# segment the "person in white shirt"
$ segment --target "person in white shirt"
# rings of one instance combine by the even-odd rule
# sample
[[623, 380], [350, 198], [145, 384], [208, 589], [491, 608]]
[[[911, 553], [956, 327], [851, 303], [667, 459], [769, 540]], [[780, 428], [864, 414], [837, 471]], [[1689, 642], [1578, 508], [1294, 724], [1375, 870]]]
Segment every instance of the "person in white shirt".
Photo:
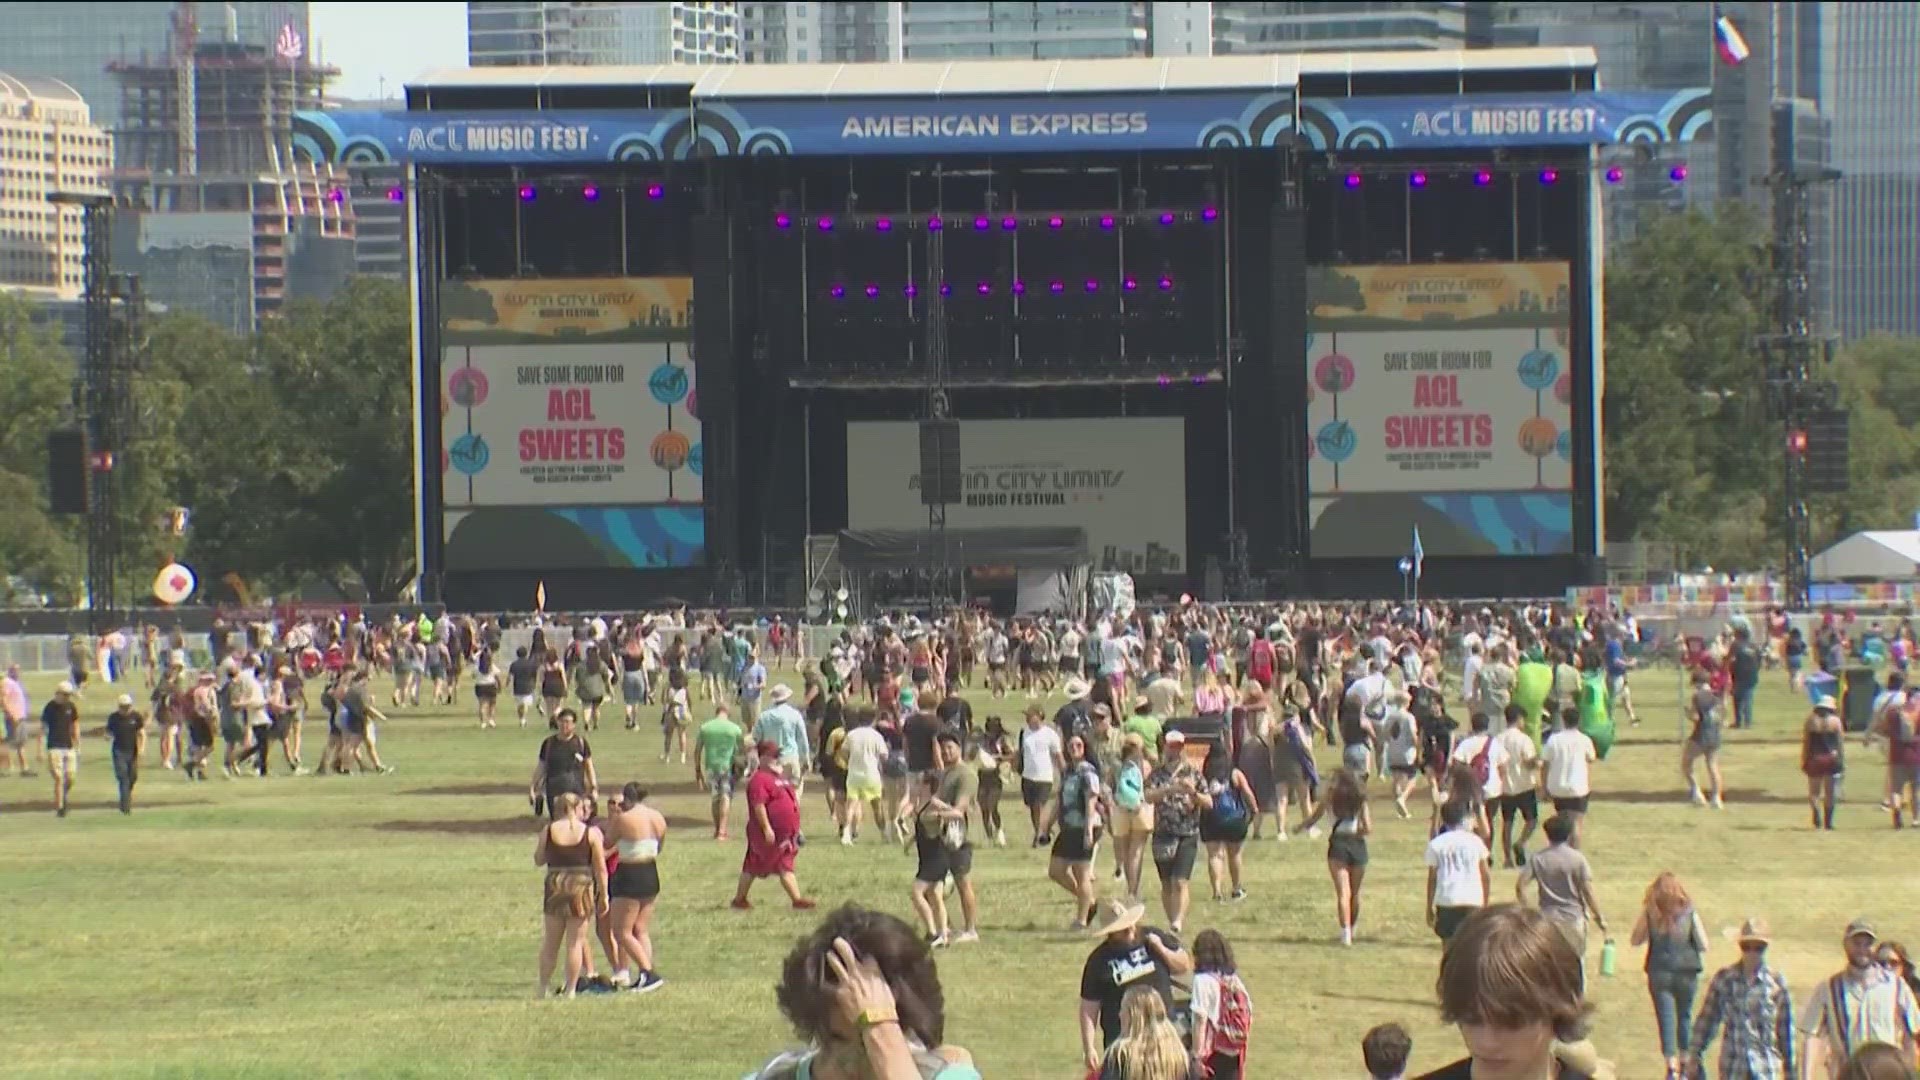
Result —
[[1428, 867], [1426, 898], [1426, 920], [1443, 942], [1447, 941], [1473, 911], [1485, 905], [1490, 887], [1490, 851], [1478, 835], [1466, 826], [1468, 807], [1462, 799], [1447, 802], [1442, 811], [1443, 831], [1427, 845], [1425, 860]]
[[1591, 739], [1579, 729], [1580, 715], [1577, 707], [1567, 707], [1562, 712], [1560, 729], [1552, 733], [1545, 742], [1540, 762], [1546, 793], [1557, 813], [1572, 821], [1575, 829], [1569, 844], [1577, 849], [1580, 845], [1590, 794], [1590, 765], [1597, 760], [1597, 750]]
[[1418, 721], [1408, 709], [1410, 695], [1405, 689], [1394, 689], [1388, 696], [1388, 711], [1377, 727], [1382, 733], [1384, 761], [1393, 778], [1393, 796], [1397, 812], [1402, 819], [1410, 816], [1407, 800], [1419, 779], [1419, 744]]
[[1050, 813], [1054, 803], [1053, 791], [1064, 764], [1064, 748], [1057, 730], [1045, 723], [1044, 710], [1037, 705], [1029, 705], [1025, 712], [1025, 727], [1018, 737], [1018, 756], [1021, 774], [1022, 799], [1029, 811], [1033, 829], [1032, 847], [1044, 847], [1050, 840]]
[[1490, 814], [1501, 805], [1505, 790], [1503, 770], [1506, 754], [1498, 739], [1490, 733], [1490, 718], [1485, 712], [1475, 711], [1470, 718], [1471, 733], [1457, 742], [1451, 755], [1451, 760], [1469, 765], [1479, 772], [1480, 766], [1475, 764], [1484, 755], [1485, 776], [1482, 782], [1484, 800]]
[[887, 821], [882, 809], [884, 790], [883, 764], [889, 751], [885, 736], [874, 727], [872, 713], [867, 710], [852, 710], [849, 719], [850, 728], [843, 737], [841, 749], [845, 759], [847, 796], [844, 821], [840, 838], [842, 845], [852, 845], [857, 837], [864, 807], [870, 807], [876, 825]]
[[[1504, 794], [1500, 802], [1502, 868], [1525, 864], [1525, 846], [1538, 825], [1539, 814], [1536, 790], [1538, 750], [1524, 726], [1525, 709], [1509, 703], [1505, 708], [1505, 728], [1496, 738], [1501, 763], [1499, 769]], [[1516, 816], [1522, 820], [1522, 828], [1518, 836], [1513, 836]]]

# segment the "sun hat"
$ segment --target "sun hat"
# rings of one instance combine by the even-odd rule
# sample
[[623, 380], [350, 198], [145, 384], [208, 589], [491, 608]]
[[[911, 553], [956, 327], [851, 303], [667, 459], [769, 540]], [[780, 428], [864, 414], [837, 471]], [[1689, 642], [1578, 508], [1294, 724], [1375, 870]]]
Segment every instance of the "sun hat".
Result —
[[792, 690], [786, 683], [774, 685], [769, 694], [769, 699], [772, 704], [777, 705], [787, 702], [792, 696]]
[[1092, 935], [1102, 937], [1130, 929], [1140, 922], [1146, 911], [1145, 903], [1128, 904], [1116, 897], [1099, 905], [1097, 917], [1089, 924]]
[[1737, 937], [1737, 942], [1741, 944], [1756, 943], [1764, 946], [1772, 943], [1768, 925], [1764, 919], [1756, 916], [1747, 918], [1740, 927]]
[[1185, 744], [1187, 737], [1185, 733], [1177, 729], [1171, 729], [1164, 732], [1163, 741], [1168, 744], [1179, 743]]
[[1836, 699], [1830, 695], [1822, 695], [1814, 702], [1814, 711], [1837, 712], [1838, 708]]
[[1083, 679], [1077, 677], [1068, 679], [1062, 688], [1068, 699], [1079, 699], [1087, 697], [1091, 691], [1091, 685]]

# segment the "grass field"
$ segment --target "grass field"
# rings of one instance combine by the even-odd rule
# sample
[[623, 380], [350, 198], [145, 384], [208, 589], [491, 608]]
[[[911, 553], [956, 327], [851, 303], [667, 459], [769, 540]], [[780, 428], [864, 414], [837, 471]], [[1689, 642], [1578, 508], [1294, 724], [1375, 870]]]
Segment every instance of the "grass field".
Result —
[[[689, 771], [658, 763], [656, 734], [603, 728], [593, 739], [603, 788], [634, 777], [650, 783], [676, 831], [664, 854], [654, 939], [667, 988], [656, 994], [534, 1001], [540, 874], [530, 863], [535, 828], [523, 792], [541, 728], [477, 731], [462, 708], [409, 712], [381, 728], [381, 747], [395, 775], [191, 782], [147, 764], [131, 818], [118, 814], [104, 741], [90, 741], [70, 818], [51, 815], [47, 776], [0, 778], [0, 1013], [6, 1020], [0, 1073], [12, 1077], [575, 1077], [594, 1074], [733, 1080], [792, 1040], [770, 993], [779, 959], [812, 918], [786, 909], [773, 882], [759, 884], [753, 913], [725, 911], [741, 848], [708, 840]], [[1588, 845], [1605, 909], [1623, 939], [1619, 977], [1595, 980], [1598, 1044], [1628, 1079], [1660, 1075], [1651, 1008], [1625, 935], [1644, 885], [1662, 868], [1680, 872], [1716, 935], [1753, 913], [1769, 917], [1777, 939], [1772, 956], [1801, 994], [1841, 962], [1839, 931], [1851, 917], [1871, 915], [1888, 937], [1920, 938], [1911, 900], [1918, 833], [1893, 834], [1879, 810], [1880, 755], [1850, 747], [1856, 775], [1835, 834], [1808, 830], [1795, 737], [1805, 704], [1769, 673], [1757, 732], [1730, 733], [1725, 759], [1730, 805], [1719, 813], [1686, 805], [1676, 776], [1677, 681], [1649, 671], [1638, 682], [1645, 727], [1629, 732], [1598, 772]], [[1379, 801], [1359, 944], [1338, 946], [1320, 840], [1249, 845], [1249, 899], [1233, 907], [1208, 904], [1202, 870], [1187, 934], [1212, 925], [1233, 941], [1256, 1001], [1255, 1077], [1357, 1076], [1359, 1039], [1369, 1026], [1393, 1019], [1414, 1033], [1416, 1072], [1456, 1058], [1460, 1040], [1434, 1018], [1432, 985], [1439, 948], [1422, 921], [1424, 820], [1401, 822]], [[942, 954], [950, 1041], [971, 1049], [989, 1078], [1077, 1077], [1076, 978], [1091, 943], [1062, 930], [1071, 913], [1018, 825], [1010, 849], [978, 852], [984, 941]], [[800, 857], [802, 884], [825, 904], [855, 900], [911, 917], [907, 894], [913, 863], [895, 847], [814, 843]], [[83, 728], [94, 728], [110, 706], [110, 691], [95, 687], [83, 701]], [[810, 835], [832, 836], [813, 789], [805, 804]], [[1735, 947], [1719, 939], [1708, 965], [1732, 962]], [[1495, 871], [1496, 895], [1510, 898], [1514, 874]], [[52, 680], [33, 680], [36, 702]]]

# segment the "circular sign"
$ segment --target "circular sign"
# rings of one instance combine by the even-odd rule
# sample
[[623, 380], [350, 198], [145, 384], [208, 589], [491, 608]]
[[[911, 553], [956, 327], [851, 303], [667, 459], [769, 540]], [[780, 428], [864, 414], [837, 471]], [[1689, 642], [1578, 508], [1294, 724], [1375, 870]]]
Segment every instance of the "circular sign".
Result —
[[1315, 436], [1315, 448], [1320, 456], [1337, 465], [1349, 458], [1357, 447], [1357, 437], [1350, 422], [1342, 420], [1334, 420], [1322, 426]]
[[1550, 350], [1535, 349], [1526, 353], [1519, 362], [1518, 373], [1523, 385], [1536, 392], [1545, 390], [1553, 386], [1560, 373], [1559, 357]]
[[1331, 393], [1341, 393], [1351, 388], [1355, 380], [1355, 369], [1352, 361], [1342, 354], [1335, 353], [1322, 357], [1316, 364], [1314, 381], [1321, 389]]
[[1562, 404], [1571, 404], [1573, 385], [1570, 373], [1563, 373], [1554, 381], [1554, 398]]
[[676, 431], [665, 431], [655, 436], [650, 445], [650, 455], [655, 466], [667, 472], [676, 471], [686, 465], [690, 451], [690, 442], [684, 434]]
[[161, 569], [153, 582], [152, 593], [163, 604], [176, 605], [184, 602], [191, 596], [197, 585], [195, 576], [190, 568], [178, 563], [171, 563]]
[[1555, 453], [1557, 440], [1560, 433], [1552, 421], [1543, 417], [1535, 416], [1525, 421], [1519, 428], [1519, 444], [1524, 452], [1537, 459], [1543, 459]]
[[1407, 575], [1411, 574], [1414, 567], [1412, 558], [1403, 556], [1397, 563], [1399, 571], [1402, 575]]
[[1555, 449], [1558, 456], [1564, 461], [1571, 462], [1573, 454], [1573, 446], [1571, 438], [1571, 429], [1560, 432], [1555, 442]]
[[695, 477], [703, 477], [704, 460], [703, 443], [694, 443], [689, 450], [686, 463], [688, 471]]
[[661, 404], [670, 405], [677, 404], [687, 396], [690, 390], [689, 381], [685, 369], [671, 363], [663, 363], [654, 369], [648, 380], [648, 389], [654, 399]]
[[489, 382], [485, 374], [479, 370], [470, 366], [458, 369], [449, 377], [448, 386], [449, 396], [454, 404], [462, 408], [473, 408], [485, 402], [489, 392]]
[[447, 452], [451, 467], [463, 475], [471, 477], [483, 471], [490, 462], [490, 450], [484, 438], [476, 434], [468, 433], [457, 437]]

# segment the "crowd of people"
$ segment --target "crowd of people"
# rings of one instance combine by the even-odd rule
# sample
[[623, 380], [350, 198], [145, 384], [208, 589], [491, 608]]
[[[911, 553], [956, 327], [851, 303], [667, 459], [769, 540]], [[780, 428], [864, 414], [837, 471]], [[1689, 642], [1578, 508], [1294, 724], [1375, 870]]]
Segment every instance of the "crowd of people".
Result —
[[[615, 706], [629, 730], [658, 718], [662, 761], [685, 762], [709, 796], [715, 840], [741, 829], [746, 846], [732, 908], [751, 911], [753, 884], [774, 877], [795, 909], [813, 908], [797, 877], [804, 790], [815, 785], [840, 845], [876, 838], [914, 854], [907, 899], [919, 927], [857, 908], [837, 911], [785, 966], [779, 1001], [810, 1049], [777, 1059], [757, 1076], [972, 1077], [967, 1056], [943, 1045], [934, 951], [982, 941], [973, 845], [1009, 845], [1001, 804], [1014, 783], [1070, 929], [1095, 941], [1080, 978], [1079, 1025], [1087, 1074], [1124, 1080], [1272, 1075], [1248, 1063], [1254, 1000], [1223, 935], [1206, 929], [1186, 942], [1193, 872], [1204, 864], [1213, 901], [1243, 901], [1245, 845], [1263, 836], [1323, 838], [1338, 943], [1359, 942], [1375, 801], [1403, 820], [1427, 802], [1426, 920], [1443, 946], [1437, 991], [1444, 1017], [1460, 1026], [1469, 1058], [1428, 1076], [1567, 1080], [1614, 1075], [1584, 1035], [1589, 925], [1614, 949], [1583, 848], [1597, 768], [1613, 743], [1615, 714], [1637, 724], [1630, 687], [1642, 636], [1630, 615], [1554, 608], [1181, 607], [1094, 620], [1001, 619], [959, 610], [939, 619], [883, 618], [813, 636], [777, 619], [755, 626], [673, 615], [543, 622], [511, 647], [499, 621], [452, 616], [215, 630], [209, 667], [189, 677], [182, 640], [142, 639], [154, 724], [124, 694], [106, 726], [126, 812], [149, 727], [158, 728], [161, 764], [204, 780], [216, 730], [224, 741], [223, 776], [268, 773], [275, 745], [288, 771], [299, 773], [308, 682], [320, 682], [330, 730], [318, 771], [383, 770], [375, 736], [384, 710], [455, 704], [470, 686], [479, 727], [494, 728], [504, 688], [520, 725], [546, 725], [527, 793], [545, 819], [533, 858], [545, 871], [539, 993], [597, 991], [659, 989], [650, 925], [667, 825], [635, 783], [602, 800], [588, 736]], [[1707, 939], [1682, 885], [1665, 874], [1650, 887], [1629, 939], [1647, 948], [1646, 975], [1669, 1077], [1693, 1075], [1718, 1036], [1722, 1078], [1855, 1077], [1883, 1043], [1911, 1064], [1920, 1017], [1905, 949], [1858, 922], [1844, 934], [1850, 964], [1796, 1014], [1784, 981], [1766, 965], [1765, 920], [1751, 917], [1741, 931], [1742, 963], [1719, 972], [1694, 1010]], [[1878, 642], [1892, 669], [1867, 736], [1888, 746], [1887, 808], [1897, 828], [1910, 820], [1920, 753], [1920, 696], [1903, 692], [1912, 633], [1825, 620], [1812, 640], [1778, 620], [1685, 642], [1678, 658], [1693, 672], [1679, 769], [1697, 806], [1723, 809], [1722, 730], [1753, 724], [1753, 688], [1776, 657], [1797, 689]], [[1831, 830], [1847, 738], [1834, 697], [1816, 692], [1802, 735], [1812, 826]], [[60, 813], [78, 767], [79, 721], [68, 682], [40, 714]], [[1402, 1076], [1410, 1041], [1391, 1024], [1368, 1034], [1362, 1053], [1370, 1076]], [[3, 693], [9, 736], [29, 722], [17, 671]], [[1513, 906], [1495, 902], [1494, 858], [1518, 873]], [[1142, 897], [1150, 858], [1162, 923]], [[1339, 762], [1323, 776], [1316, 747], [1323, 737]], [[771, 677], [786, 666], [799, 673], [799, 691]], [[596, 972], [595, 938], [610, 971]]]

